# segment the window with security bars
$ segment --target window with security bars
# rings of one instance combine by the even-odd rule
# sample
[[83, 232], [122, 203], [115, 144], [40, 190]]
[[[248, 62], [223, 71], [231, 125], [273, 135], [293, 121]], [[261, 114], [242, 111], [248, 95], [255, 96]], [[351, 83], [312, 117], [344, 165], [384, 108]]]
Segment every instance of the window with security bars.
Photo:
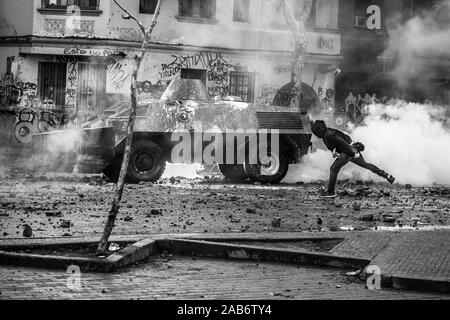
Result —
[[48, 105], [52, 105], [57, 108], [64, 108], [65, 102], [66, 78], [66, 63], [39, 62], [38, 69], [38, 93], [41, 100], [43, 104]]
[[99, 5], [99, 0], [42, 0], [41, 3], [41, 7], [44, 8], [64, 9], [68, 6], [75, 5], [79, 7], [83, 10], [97, 10]]
[[99, 116], [102, 116], [106, 100], [105, 98], [106, 94], [106, 75], [107, 71], [106, 64], [98, 64], [90, 62], [79, 62], [78, 96], [77, 97], [79, 111], [84, 112], [95, 113]]
[[250, 0], [234, 0], [233, 7], [233, 21], [240, 22], [249, 22], [249, 14]]
[[150, 14], [154, 14], [156, 8], [157, 2], [157, 0], [140, 0], [139, 11], [139, 13]]
[[253, 102], [254, 96], [254, 89], [255, 75], [251, 72], [231, 71], [229, 74], [230, 79], [229, 88], [229, 94], [232, 96], [237, 96], [242, 98], [246, 102]]
[[179, 0], [179, 15], [185, 17], [202, 18], [211, 19], [215, 17], [216, 5], [216, 0]]

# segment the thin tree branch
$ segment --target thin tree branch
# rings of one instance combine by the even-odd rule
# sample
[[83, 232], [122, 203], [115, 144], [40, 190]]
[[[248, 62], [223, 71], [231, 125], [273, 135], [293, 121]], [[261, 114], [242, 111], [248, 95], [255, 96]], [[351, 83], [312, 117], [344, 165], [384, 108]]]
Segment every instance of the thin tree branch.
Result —
[[[144, 36], [139, 54], [135, 56], [133, 70], [131, 80], [130, 92], [131, 104], [131, 110], [128, 122], [125, 146], [118, 181], [115, 188], [115, 193], [112, 205], [110, 210], [108, 216], [101, 239], [100, 239], [97, 250], [97, 255], [104, 255], [107, 251], [109, 238], [112, 232], [117, 215], [119, 210], [125, 184], [132, 146], [134, 127], [136, 115], [138, 91], [137, 84], [138, 73], [143, 59], [145, 55], [150, 36], [157, 22], [160, 11], [162, 0], [159, 0], [153, 16], [152, 22], [147, 31], [146, 31], [142, 24]], [[129, 14], [126, 10], [122, 8], [127, 14]], [[116, 0], [113, 1], [117, 4]]]
[[116, 5], [123, 11], [132, 19], [136, 22], [144, 35], [146, 34], [146, 31], [144, 26], [142, 22], [138, 20], [138, 19], [131, 14], [123, 7], [116, 1], [118, 0], [113, 0]]

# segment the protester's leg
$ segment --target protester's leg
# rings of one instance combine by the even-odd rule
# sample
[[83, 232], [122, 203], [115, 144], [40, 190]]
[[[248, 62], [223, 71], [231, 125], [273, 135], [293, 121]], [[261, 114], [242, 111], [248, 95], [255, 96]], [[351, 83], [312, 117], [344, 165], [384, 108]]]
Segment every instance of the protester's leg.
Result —
[[337, 181], [337, 177], [339, 172], [341, 168], [347, 164], [350, 160], [349, 156], [343, 153], [334, 162], [330, 168], [330, 172], [328, 188], [327, 192], [330, 194], [334, 194], [335, 192], [335, 186]]
[[383, 170], [380, 169], [376, 166], [372, 164], [365, 161], [365, 160], [361, 153], [358, 158], [354, 158], [350, 160], [352, 162], [361, 167], [371, 171], [379, 176], [384, 178], [388, 180], [391, 184], [396, 179]]
[[366, 162], [362, 155], [361, 154], [358, 158], [354, 158], [350, 160], [352, 162], [356, 164], [361, 167], [371, 171], [372, 172], [382, 177], [384, 177], [388, 174], [386, 172], [380, 169], [376, 166], [370, 163]]

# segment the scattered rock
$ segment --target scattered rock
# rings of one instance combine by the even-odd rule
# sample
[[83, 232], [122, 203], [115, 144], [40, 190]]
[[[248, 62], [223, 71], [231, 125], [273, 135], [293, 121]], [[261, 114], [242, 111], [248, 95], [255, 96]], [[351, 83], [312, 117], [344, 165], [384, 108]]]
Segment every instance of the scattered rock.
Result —
[[323, 223], [323, 219], [320, 217], [318, 218], [317, 219], [317, 224], [321, 225]]
[[65, 233], [61, 236], [66, 237], [72, 237], [72, 234], [68, 233]]
[[23, 232], [23, 236], [26, 237], [32, 237], [33, 233], [31, 226], [27, 224], [25, 224], [24, 227]]
[[75, 192], [76, 190], [76, 188], [74, 187], [62, 187], [61, 189], [67, 192]]
[[240, 223], [241, 221], [241, 219], [235, 218], [231, 218], [230, 221], [232, 223]]
[[160, 209], [152, 209], [150, 213], [152, 215], [162, 215], [162, 210]]
[[45, 213], [47, 217], [62, 217], [63, 215], [61, 211], [46, 211], [46, 213]]
[[256, 210], [255, 209], [247, 208], [246, 211], [247, 214], [256, 214]]
[[72, 225], [70, 220], [62, 220], [60, 224], [60, 227], [63, 228], [70, 228], [71, 226]]
[[118, 244], [114, 243], [110, 243], [109, 247], [108, 248], [109, 251], [114, 252], [120, 250], [120, 246]]
[[131, 216], [127, 215], [124, 219], [125, 222], [129, 222], [133, 221], [133, 218]]
[[339, 227], [336, 225], [331, 225], [328, 227], [329, 231], [334, 232], [339, 231]]
[[7, 232], [3, 232], [3, 236], [8, 236], [9, 234]]
[[341, 288], [341, 285], [336, 285], [336, 288]]
[[391, 223], [396, 221], [396, 218], [394, 216], [390, 215], [383, 215], [382, 217], [382, 221], [384, 222]]
[[405, 184], [405, 188], [410, 189], [412, 188], [412, 185], [410, 184]]
[[361, 220], [366, 221], [373, 221], [374, 219], [374, 215], [372, 214], [364, 214], [361, 218]]
[[272, 227], [277, 228], [279, 228], [281, 225], [281, 218], [277, 216], [277, 217], [274, 218], [271, 223]]
[[360, 211], [361, 209], [361, 205], [358, 203], [356, 202], [352, 204], [352, 209], [355, 211]]
[[104, 289], [102, 289], [101, 293], [104, 294], [106, 293], [106, 290]]

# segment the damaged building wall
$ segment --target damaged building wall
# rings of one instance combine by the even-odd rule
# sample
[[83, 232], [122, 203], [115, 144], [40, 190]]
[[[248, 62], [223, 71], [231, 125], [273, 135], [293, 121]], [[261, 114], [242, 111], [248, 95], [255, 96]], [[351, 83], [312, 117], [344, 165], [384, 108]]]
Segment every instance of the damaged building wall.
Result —
[[[8, 8], [8, 17], [16, 24], [3, 24], [13, 30], [1, 37], [0, 70], [3, 78], [12, 57], [21, 77], [9, 82], [2, 81], [3, 88], [15, 86], [16, 95], [20, 95], [20, 99], [12, 99], [5, 88], [0, 94], [2, 100], [7, 107], [31, 107], [39, 110], [36, 118], [45, 119], [39, 114], [44, 112], [59, 120], [51, 121], [53, 127], [68, 122], [76, 112], [80, 123], [104, 116], [104, 110], [113, 107], [118, 102], [128, 100], [133, 58], [139, 48], [142, 38], [133, 21], [125, 19], [117, 6], [109, 1], [98, 1], [96, 6], [80, 12], [78, 29], [72, 30], [67, 22], [66, 9], [52, 6], [41, 0], [25, 1], [5, 0], [0, 4], [0, 8]], [[162, 5], [161, 17], [152, 36], [152, 42], [138, 77], [139, 98], [141, 102], [159, 98], [171, 80], [177, 77], [202, 79], [210, 96], [236, 96], [248, 102], [271, 104], [277, 92], [290, 81], [290, 66], [293, 42], [278, 1], [250, 1], [247, 15], [237, 17], [232, 2], [225, 0], [211, 1], [215, 6], [210, 17], [189, 16], [181, 12], [179, 1], [169, 0]], [[334, 71], [340, 59], [340, 36], [337, 31], [338, 1], [315, 0], [316, 6], [307, 32], [308, 44], [304, 81], [320, 98], [319, 111], [327, 109], [334, 104]], [[152, 18], [152, 14], [140, 12], [139, 1], [127, 1], [127, 8], [148, 26]], [[26, 13], [23, 17], [20, 10], [13, 10], [20, 4]], [[29, 83], [27, 88], [14, 83]], [[17, 40], [5, 38], [7, 36], [18, 37]]]

